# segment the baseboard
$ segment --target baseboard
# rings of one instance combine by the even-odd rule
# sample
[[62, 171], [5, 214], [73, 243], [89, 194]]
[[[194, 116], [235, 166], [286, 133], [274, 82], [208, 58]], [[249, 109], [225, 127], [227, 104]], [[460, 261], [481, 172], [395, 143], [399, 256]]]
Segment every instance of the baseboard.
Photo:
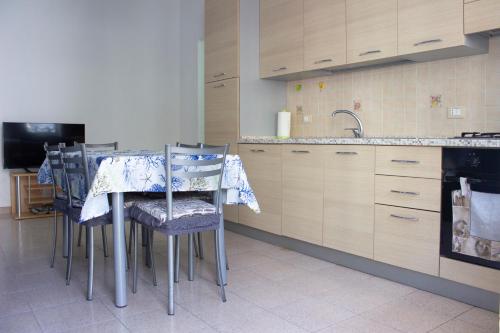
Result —
[[0, 207], [0, 214], [10, 214], [11, 210], [11, 209], [10, 205], [9, 207]]
[[436, 294], [491, 311], [498, 313], [499, 309], [499, 295], [495, 293], [463, 284], [437, 277], [401, 268], [331, 249], [282, 236], [276, 235], [243, 225], [234, 223], [229, 221], [225, 221], [225, 225], [226, 229], [255, 239], [286, 248], [320, 259], [393, 281]]

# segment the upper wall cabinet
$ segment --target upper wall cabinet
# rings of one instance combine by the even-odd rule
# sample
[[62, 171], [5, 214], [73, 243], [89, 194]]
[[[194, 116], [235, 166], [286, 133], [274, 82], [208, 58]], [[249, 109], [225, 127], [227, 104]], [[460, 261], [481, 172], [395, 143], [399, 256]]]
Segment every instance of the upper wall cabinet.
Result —
[[[460, 56], [479, 53], [478, 50], [486, 48], [486, 41], [481, 38], [469, 38], [464, 35], [464, 22], [463, 13], [464, 7], [463, 0], [398, 0], [398, 51], [399, 55], [405, 55], [414, 54], [414, 57], [410, 56], [405, 58], [418, 60], [419, 55], [427, 51], [440, 50], [455, 48], [455, 50], [449, 50], [449, 56]], [[444, 54], [433, 53], [438, 57]], [[432, 57], [426, 59], [432, 60]]]
[[384, 58], [393, 57], [397, 55], [397, 26], [397, 12], [398, 4], [397, 0], [346, 0], [347, 8], [346, 7], [347, 22], [347, 63], [355, 63], [369, 61]]
[[464, 9], [464, 31], [466, 34], [486, 31], [500, 29], [500, 0], [465, 0]]
[[205, 0], [205, 83], [231, 78], [239, 77], [239, 0]]
[[260, 0], [260, 76], [264, 78], [283, 75], [303, 71], [303, 0]]
[[346, 64], [346, 49], [345, 0], [304, 0], [304, 69], [311, 70]]

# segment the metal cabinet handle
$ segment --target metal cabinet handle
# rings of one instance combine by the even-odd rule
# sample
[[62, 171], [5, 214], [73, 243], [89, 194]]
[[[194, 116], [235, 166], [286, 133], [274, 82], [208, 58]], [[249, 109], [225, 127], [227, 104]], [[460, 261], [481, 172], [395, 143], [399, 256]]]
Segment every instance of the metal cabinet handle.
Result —
[[432, 39], [428, 40], [420, 41], [416, 43], [414, 43], [414, 46], [418, 46], [427, 44], [434, 43], [442, 42], [442, 39]]
[[310, 153], [310, 151], [306, 150], [292, 150], [292, 153], [301, 153], [303, 154]]
[[250, 151], [256, 153], [261, 153], [266, 151], [262, 149], [261, 149], [250, 149]]
[[391, 190], [389, 191], [392, 193], [407, 195], [417, 196], [421, 194], [419, 192], [407, 191]]
[[212, 76], [215, 78], [220, 77], [226, 75], [226, 73], [224, 72], [219, 73]]
[[220, 88], [225, 87], [225, 84], [223, 83], [215, 86], [212, 87], [215, 88]]
[[419, 164], [420, 162], [416, 160], [404, 160], [394, 159], [390, 161], [394, 163], [409, 164]]
[[314, 61], [314, 64], [319, 64], [328, 62], [332, 62], [333, 60], [330, 58], [326, 59], [325, 59]]
[[358, 155], [358, 153], [356, 152], [342, 151], [336, 152], [337, 155]]
[[276, 72], [286, 70], [287, 68], [288, 67], [285, 66], [281, 67], [273, 69], [273, 72]]
[[359, 52], [359, 56], [363, 56], [373, 54], [383, 52], [379, 49], [377, 50], [372, 50], [360, 53]]
[[394, 214], [390, 214], [390, 217], [403, 220], [412, 221], [416, 222], [419, 221], [419, 218], [416, 217], [404, 216]]

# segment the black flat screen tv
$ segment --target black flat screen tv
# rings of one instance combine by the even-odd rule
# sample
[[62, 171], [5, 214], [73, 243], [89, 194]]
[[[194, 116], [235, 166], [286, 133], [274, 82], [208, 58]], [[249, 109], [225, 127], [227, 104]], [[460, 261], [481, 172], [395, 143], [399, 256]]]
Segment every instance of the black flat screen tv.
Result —
[[73, 145], [74, 141], [85, 143], [85, 124], [41, 123], [3, 122], [3, 165], [4, 169], [32, 168], [39, 168], [44, 161], [45, 155], [43, 145], [45, 141], [52, 145], [63, 142], [69, 145]]

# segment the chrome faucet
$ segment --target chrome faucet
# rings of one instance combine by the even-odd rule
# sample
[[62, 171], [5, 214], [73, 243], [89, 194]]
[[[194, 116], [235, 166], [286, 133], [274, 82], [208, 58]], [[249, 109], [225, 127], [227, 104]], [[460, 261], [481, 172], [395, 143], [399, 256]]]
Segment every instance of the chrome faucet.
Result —
[[362, 138], [364, 135], [364, 131], [362, 123], [360, 118], [353, 112], [349, 110], [336, 110], [332, 113], [332, 117], [334, 117], [338, 114], [343, 113], [347, 114], [351, 116], [356, 120], [358, 127], [359, 128], [345, 128], [345, 130], [351, 130], [356, 138]]

